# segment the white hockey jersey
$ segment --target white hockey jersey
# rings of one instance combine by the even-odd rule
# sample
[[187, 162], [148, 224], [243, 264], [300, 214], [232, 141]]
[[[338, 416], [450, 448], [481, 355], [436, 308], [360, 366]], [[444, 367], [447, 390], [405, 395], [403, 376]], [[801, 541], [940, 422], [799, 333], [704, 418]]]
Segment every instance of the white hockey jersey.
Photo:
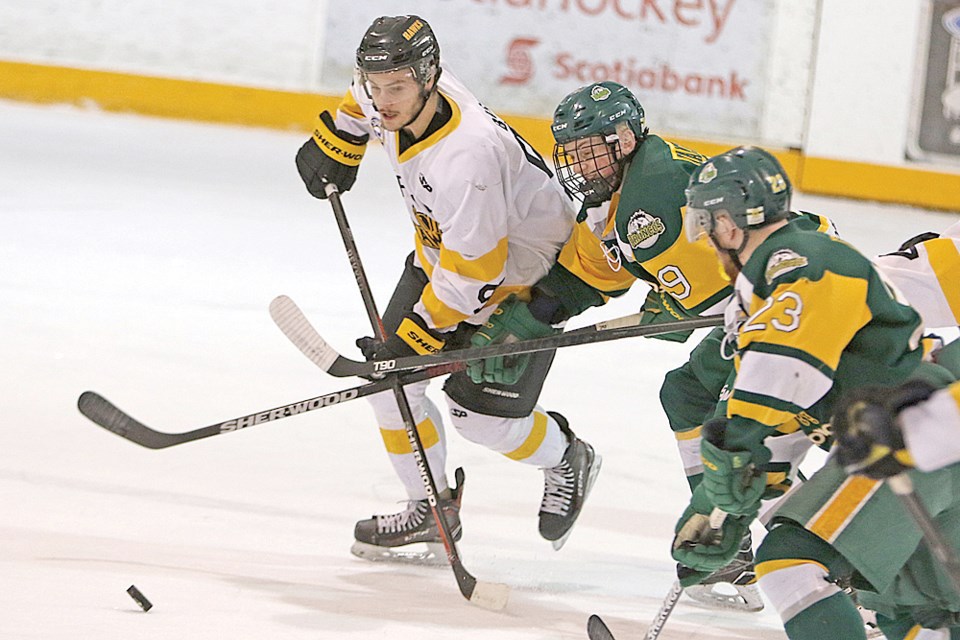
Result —
[[920, 313], [925, 327], [932, 328], [950, 327], [960, 325], [960, 223], [955, 223], [937, 238], [921, 242], [908, 251], [892, 253], [874, 258], [874, 262], [883, 275], [897, 287], [913, 307]]
[[398, 134], [382, 129], [378, 113], [360, 85], [354, 82], [338, 109], [335, 120], [337, 128], [356, 134], [368, 133], [380, 140], [391, 162], [407, 204], [415, 230], [416, 263], [430, 280], [414, 310], [433, 328], [447, 331], [463, 321], [481, 324], [504, 298], [513, 293], [526, 297], [530, 287], [546, 274], [571, 232], [575, 213], [570, 201], [538, 153], [495, 114], [480, 103], [448, 70], [442, 72], [438, 89], [453, 109], [451, 118], [442, 128], [400, 153]]

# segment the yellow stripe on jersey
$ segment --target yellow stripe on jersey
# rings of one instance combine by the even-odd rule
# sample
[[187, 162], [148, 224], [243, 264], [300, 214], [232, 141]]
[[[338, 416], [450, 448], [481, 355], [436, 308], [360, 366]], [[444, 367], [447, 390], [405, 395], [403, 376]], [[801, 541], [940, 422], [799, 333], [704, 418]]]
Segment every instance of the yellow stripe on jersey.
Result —
[[[918, 640], [920, 633], [924, 631], [924, 629], [921, 625], [917, 624], [910, 628], [908, 632], [904, 637], [904, 640]], [[939, 634], [939, 630], [937, 633]]]
[[[439, 129], [424, 139], [419, 141], [399, 154], [398, 159], [400, 163], [406, 162], [415, 156], [421, 151], [436, 144], [455, 130], [459, 126], [462, 116], [460, 107], [454, 99], [440, 92], [442, 97], [450, 104], [452, 111], [451, 119]], [[399, 132], [393, 133], [397, 138], [395, 141], [395, 148], [399, 150], [401, 146], [399, 142]]]
[[663, 252], [642, 263], [643, 268], [658, 279], [662, 288], [687, 309], [693, 309], [730, 285], [730, 281], [719, 268], [715, 252], [704, 237], [691, 243], [682, 230], [676, 241]]
[[420, 265], [426, 274], [428, 279], [432, 279], [434, 265], [427, 256], [424, 251], [424, 247], [420, 232], [415, 230], [414, 237], [414, 241], [415, 249]]
[[[387, 429], [381, 428], [380, 432], [388, 453], [400, 455], [409, 454], [413, 452], [407, 433], [405, 429]], [[439, 432], [430, 417], [426, 418], [417, 425], [417, 431], [424, 449], [428, 449], [439, 442]]]
[[737, 416], [752, 420], [768, 427], [774, 427], [782, 424], [793, 418], [795, 414], [787, 411], [781, 411], [765, 405], [744, 401], [732, 396], [728, 401], [727, 410], [727, 416], [732, 417]]
[[533, 414], [534, 420], [531, 430], [524, 442], [516, 449], [503, 455], [513, 460], [522, 460], [530, 457], [537, 451], [543, 442], [547, 432], [548, 420], [547, 415], [536, 410]]
[[[819, 282], [813, 282], [806, 278], [778, 286], [768, 299], [771, 304], [755, 295], [751, 305], [751, 318], [740, 328], [739, 345], [742, 350], [753, 342], [785, 346], [806, 352], [836, 371], [841, 354], [856, 332], [869, 322], [872, 316], [866, 302], [868, 282], [863, 279], [827, 272]], [[766, 304], [766, 309], [759, 313]]]
[[957, 284], [960, 280], [960, 254], [953, 239], [947, 238], [938, 238], [927, 242], [923, 244], [927, 251], [930, 264], [933, 269], [945, 297], [957, 323], [960, 324], [960, 288]]
[[614, 292], [629, 288], [637, 280], [630, 272], [622, 268], [614, 270], [607, 258], [602, 242], [583, 224], [576, 224], [571, 236], [561, 251], [557, 261], [566, 269], [592, 287], [602, 292]]
[[439, 266], [445, 270], [481, 282], [488, 283], [495, 282], [502, 274], [508, 255], [508, 238], [504, 237], [498, 243], [496, 247], [486, 254], [474, 259], [469, 259], [449, 248], [441, 245], [440, 251]]
[[356, 119], [362, 119], [365, 117], [363, 112], [353, 95], [352, 91], [348, 90], [344, 96], [337, 110]]
[[882, 481], [874, 480], [861, 476], [852, 476], [847, 478], [835, 492], [828, 502], [806, 523], [805, 528], [817, 535], [829, 543], [833, 542], [842, 532], [851, 519], [859, 512], [870, 498], [882, 485]]
[[703, 426], [699, 426], [693, 429], [685, 431], [674, 432], [675, 439], [679, 441], [692, 440], [701, 437], [702, 427]]
[[806, 564], [811, 564], [820, 567], [826, 575], [830, 573], [826, 566], [818, 562], [807, 559], [778, 559], [761, 562], [756, 564], [755, 569], [757, 578], [761, 578], [774, 572]]
[[432, 283], [428, 283], [425, 287], [421, 295], [421, 301], [430, 315], [435, 327], [439, 329], [443, 329], [454, 326], [468, 318], [469, 316], [447, 305], [438, 298], [433, 288]]
[[954, 402], [957, 406], [958, 411], [960, 411], [960, 382], [957, 382], [950, 385], [948, 391]]

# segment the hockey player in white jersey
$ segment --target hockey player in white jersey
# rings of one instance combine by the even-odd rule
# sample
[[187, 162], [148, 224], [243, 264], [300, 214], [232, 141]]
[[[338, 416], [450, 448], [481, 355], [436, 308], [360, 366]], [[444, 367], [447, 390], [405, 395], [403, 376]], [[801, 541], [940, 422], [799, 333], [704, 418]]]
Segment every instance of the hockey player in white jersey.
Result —
[[[471, 336], [511, 294], [528, 300], [531, 286], [546, 274], [572, 230], [574, 210], [543, 159], [507, 124], [478, 101], [448, 70], [441, 69], [437, 39], [425, 20], [412, 16], [380, 17], [367, 30], [357, 50], [357, 75], [334, 115], [324, 111], [317, 120], [314, 134], [297, 153], [297, 166], [310, 194], [323, 199], [325, 183], [334, 183], [342, 193], [352, 187], [369, 135], [379, 139], [394, 169], [414, 227], [414, 247], [383, 317], [387, 341], [362, 338], [356, 342], [368, 359], [430, 353], [468, 345]], [[562, 414], [544, 411], [536, 402], [554, 355], [548, 352], [530, 356], [530, 366], [516, 384], [474, 384], [464, 372], [452, 374], [444, 385], [451, 423], [462, 436], [509, 458], [544, 470], [544, 494], [539, 514], [539, 532], [558, 549], [566, 539], [602, 462], [590, 445], [574, 436]], [[410, 498], [405, 511], [373, 517], [356, 523], [354, 554], [374, 559], [398, 557], [397, 547], [426, 541], [436, 553], [440, 539], [394, 397], [387, 392], [370, 398], [391, 461]], [[461, 536], [459, 487], [450, 488], [445, 473], [445, 436], [440, 412], [425, 394], [426, 382], [405, 387], [454, 538]], [[522, 339], [544, 336], [538, 324], [517, 316], [511, 325]], [[402, 556], [424, 559], [403, 549]]]

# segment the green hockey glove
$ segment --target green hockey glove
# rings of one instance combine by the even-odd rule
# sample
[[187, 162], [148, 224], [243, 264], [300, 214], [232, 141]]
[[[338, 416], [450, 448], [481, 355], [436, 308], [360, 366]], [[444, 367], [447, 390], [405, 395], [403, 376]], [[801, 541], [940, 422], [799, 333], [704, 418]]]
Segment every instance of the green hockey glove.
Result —
[[715, 506], [732, 515], [744, 515], [756, 512], [766, 487], [766, 474], [758, 471], [754, 459], [754, 455], [747, 451], [728, 451], [722, 448], [726, 422], [726, 418], [716, 418], [707, 422], [703, 428], [703, 439], [701, 443], [701, 456], [704, 466], [704, 473], [702, 483], [707, 496]]
[[698, 583], [711, 573], [729, 564], [737, 554], [741, 541], [757, 512], [741, 516], [728, 515], [718, 530], [710, 526], [710, 515], [715, 507], [707, 497], [704, 486], [700, 484], [694, 492], [690, 503], [677, 523], [672, 548], [672, 556], [684, 568], [677, 571], [682, 586], [686, 587]]
[[[551, 326], [538, 320], [531, 314], [527, 303], [521, 301], [514, 296], [510, 296], [500, 304], [484, 325], [478, 329], [471, 339], [471, 347], [478, 347], [543, 337], [554, 334], [558, 331]], [[467, 372], [473, 382], [479, 384], [484, 382], [510, 385], [517, 384], [529, 363], [532, 354], [518, 354], [509, 356], [501, 356], [467, 362]]]
[[[687, 313], [667, 294], [652, 288], [643, 303], [640, 325], [659, 324], [694, 317]], [[676, 342], [684, 342], [692, 335], [692, 330], [688, 330], [655, 335], [649, 337]]]

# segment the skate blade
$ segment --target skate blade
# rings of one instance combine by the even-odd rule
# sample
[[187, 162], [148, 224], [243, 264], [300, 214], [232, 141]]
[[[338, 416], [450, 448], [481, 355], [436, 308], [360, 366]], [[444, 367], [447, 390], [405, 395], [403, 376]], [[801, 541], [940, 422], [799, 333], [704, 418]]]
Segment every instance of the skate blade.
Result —
[[694, 585], [686, 588], [685, 593], [692, 599], [710, 608], [745, 612], [759, 612], [765, 607], [758, 588], [755, 584], [745, 585], [733, 585], [729, 583], [715, 583], [706, 585]]
[[[581, 511], [587, 500], [598, 475], [602, 464], [602, 457], [595, 454], [594, 461], [587, 479]], [[576, 519], [575, 519], [566, 533], [558, 539], [550, 542], [555, 551], [559, 551], [564, 545], [572, 533]]]
[[351, 548], [351, 553], [355, 556], [369, 561], [418, 566], [441, 567], [448, 567], [449, 563], [444, 546], [440, 543], [428, 543], [413, 545], [421, 549], [416, 549], [404, 547], [394, 548], [377, 546], [355, 541]]

